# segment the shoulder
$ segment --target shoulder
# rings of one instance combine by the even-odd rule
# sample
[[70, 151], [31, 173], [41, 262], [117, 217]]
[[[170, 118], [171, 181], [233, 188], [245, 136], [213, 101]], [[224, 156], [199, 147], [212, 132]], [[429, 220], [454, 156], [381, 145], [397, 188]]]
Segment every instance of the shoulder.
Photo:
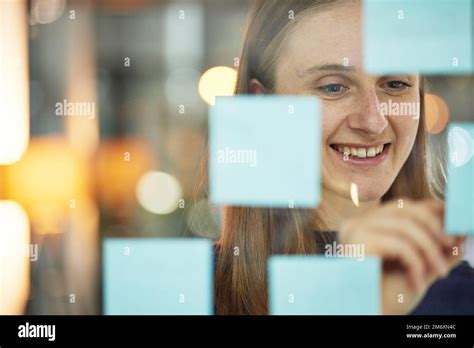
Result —
[[412, 314], [417, 315], [474, 315], [474, 268], [471, 267], [468, 262], [464, 261], [453, 269], [447, 277], [434, 283], [427, 293], [422, 301]]

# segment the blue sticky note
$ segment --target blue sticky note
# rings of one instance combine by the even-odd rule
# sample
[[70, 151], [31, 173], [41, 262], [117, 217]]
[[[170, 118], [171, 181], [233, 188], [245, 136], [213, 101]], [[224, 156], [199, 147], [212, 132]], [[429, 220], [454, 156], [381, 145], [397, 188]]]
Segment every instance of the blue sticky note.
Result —
[[380, 259], [373, 257], [366, 257], [360, 261], [355, 258], [329, 258], [322, 256], [274, 256], [270, 257], [268, 264], [269, 301], [270, 313], [276, 315], [375, 315], [381, 313], [381, 299], [380, 295], [381, 277]]
[[241, 206], [296, 207], [306, 208], [318, 206], [320, 198], [320, 102], [316, 97], [304, 96], [236, 96], [232, 97], [218, 97], [215, 106], [210, 109], [209, 140], [209, 172], [210, 198], [213, 203]]
[[448, 129], [448, 154], [449, 156], [448, 163], [446, 197], [445, 222], [445, 228], [448, 234], [457, 235], [469, 234], [474, 236], [474, 123], [451, 123]]
[[377, 74], [418, 72], [426, 74], [468, 74], [473, 71], [472, 12], [472, 0], [363, 0], [363, 44], [364, 68], [367, 72]]
[[202, 239], [195, 239], [132, 238], [128, 239], [105, 239], [103, 247], [104, 314], [118, 315], [211, 315], [213, 311], [213, 266], [212, 245], [210, 241]]

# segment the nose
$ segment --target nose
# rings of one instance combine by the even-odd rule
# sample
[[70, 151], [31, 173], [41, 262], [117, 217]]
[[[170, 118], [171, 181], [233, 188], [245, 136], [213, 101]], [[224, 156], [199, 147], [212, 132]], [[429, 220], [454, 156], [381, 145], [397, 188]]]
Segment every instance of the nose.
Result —
[[349, 125], [352, 129], [356, 129], [370, 136], [378, 136], [384, 131], [388, 124], [386, 116], [382, 114], [378, 97], [376, 91], [372, 89], [363, 92], [359, 99], [360, 103], [359, 104], [358, 111], [349, 117]]

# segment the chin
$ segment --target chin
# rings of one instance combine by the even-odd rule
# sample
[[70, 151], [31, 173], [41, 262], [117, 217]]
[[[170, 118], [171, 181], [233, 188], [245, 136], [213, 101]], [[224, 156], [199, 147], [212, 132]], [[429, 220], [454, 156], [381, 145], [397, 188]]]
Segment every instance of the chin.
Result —
[[358, 187], [358, 194], [360, 202], [367, 202], [381, 199], [389, 190], [393, 182], [392, 181], [388, 182], [381, 182], [376, 180], [364, 180], [364, 182], [359, 182]]
[[386, 173], [380, 173], [377, 175], [369, 175], [367, 174], [363, 175], [359, 174], [355, 175], [353, 174], [349, 176], [343, 175], [334, 176], [331, 178], [324, 176], [323, 181], [323, 186], [330, 191], [336, 192], [341, 196], [351, 199], [351, 183], [355, 183], [357, 186], [358, 197], [360, 202], [367, 201], [371, 201], [379, 199], [386, 193], [388, 192], [394, 181], [396, 179], [390, 175], [386, 175]]
[[[358, 198], [359, 202], [368, 202], [380, 200], [384, 195], [390, 188], [390, 185], [384, 185], [379, 183], [369, 182], [367, 183], [361, 183], [357, 184], [357, 188]], [[345, 192], [349, 197], [347, 198], [352, 199], [350, 189]]]
[[387, 190], [372, 188], [366, 189], [358, 187], [359, 201], [362, 202], [368, 202], [378, 200], [382, 198], [383, 196], [387, 191]]

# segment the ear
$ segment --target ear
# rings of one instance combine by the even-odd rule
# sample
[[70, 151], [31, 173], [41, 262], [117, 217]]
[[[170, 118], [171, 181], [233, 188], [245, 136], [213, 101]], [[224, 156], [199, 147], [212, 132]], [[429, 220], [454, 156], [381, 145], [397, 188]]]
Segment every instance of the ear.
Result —
[[250, 94], [261, 95], [262, 95], [267, 93], [266, 88], [256, 79], [254, 78], [250, 80], [249, 86], [249, 90]]

